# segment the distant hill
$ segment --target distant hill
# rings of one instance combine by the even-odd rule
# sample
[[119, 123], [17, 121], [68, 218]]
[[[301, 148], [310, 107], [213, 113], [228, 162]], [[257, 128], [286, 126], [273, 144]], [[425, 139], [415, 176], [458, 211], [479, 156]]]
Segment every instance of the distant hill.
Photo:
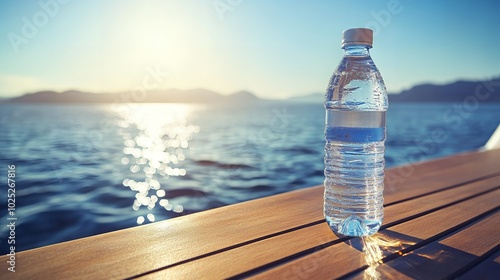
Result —
[[257, 98], [254, 94], [248, 91], [239, 91], [225, 97], [225, 98], [227, 101], [238, 102], [251, 102], [256, 100]]
[[46, 91], [41, 91], [33, 93], [29, 93], [18, 97], [2, 100], [2, 102], [15, 103], [106, 103], [121, 102], [126, 103], [130, 102], [155, 103], [213, 103], [236, 102], [252, 102], [261, 100], [252, 93], [247, 91], [240, 91], [227, 96], [205, 89], [194, 89], [188, 90], [170, 89], [168, 90], [158, 90], [143, 92], [96, 93], [86, 92], [73, 90], [64, 92]]
[[458, 81], [450, 84], [442, 85], [424, 84], [415, 86], [408, 90], [405, 90], [398, 94], [389, 94], [389, 102], [462, 102], [466, 101], [470, 98], [475, 98], [476, 100], [488, 103], [493, 102], [500, 102], [500, 78], [482, 81]]
[[[0, 102], [6, 103], [114, 103], [118, 102], [123, 103], [131, 102], [154, 103], [246, 103], [262, 100], [249, 91], [239, 91], [229, 95], [222, 95], [216, 92], [205, 89], [192, 89], [188, 90], [172, 89], [160, 90], [148, 91], [144, 93], [140, 92], [96, 93], [71, 90], [62, 92], [48, 91], [41, 91], [33, 93], [29, 93], [15, 98], [0, 98]], [[466, 102], [471, 98], [486, 103], [500, 102], [500, 77], [495, 79], [483, 81], [458, 81], [453, 83], [442, 85], [425, 84], [417, 85], [400, 93], [389, 94], [389, 102]], [[324, 102], [324, 93], [312, 93], [307, 95], [291, 97], [288, 101], [307, 103], [319, 103]]]
[[[399, 93], [388, 94], [389, 102], [462, 102], [467, 101], [467, 98], [475, 97], [479, 101], [489, 103], [500, 102], [500, 78], [483, 81], [458, 81], [453, 83], [442, 85], [424, 84], [415, 86], [408, 90], [405, 90]], [[324, 102], [324, 93], [314, 93], [306, 95], [289, 98], [288, 100], [296, 102]]]
[[29, 93], [22, 96], [4, 100], [4, 102], [15, 103], [93, 103], [110, 102], [117, 97], [110, 94], [99, 94], [72, 90], [59, 93], [54, 91], [42, 91], [33, 93]]

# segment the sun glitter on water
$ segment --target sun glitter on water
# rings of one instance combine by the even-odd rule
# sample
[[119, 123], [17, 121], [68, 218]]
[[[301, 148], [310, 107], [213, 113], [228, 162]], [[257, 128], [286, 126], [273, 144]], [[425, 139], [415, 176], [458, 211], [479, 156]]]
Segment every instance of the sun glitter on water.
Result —
[[[194, 109], [195, 105], [185, 104], [124, 104], [122, 106], [115, 108], [115, 113], [120, 117], [118, 133], [123, 139], [123, 157], [120, 162], [130, 168], [131, 176], [123, 180], [123, 185], [136, 192], [132, 208], [136, 211], [144, 207], [150, 211], [158, 205], [168, 211], [181, 213], [185, 210], [182, 205], [173, 203], [165, 198], [167, 192], [161, 185], [160, 181], [176, 176], [186, 176], [187, 170], [176, 166], [186, 159], [185, 152], [189, 145], [192, 135], [199, 132], [199, 127], [188, 123], [187, 119]], [[142, 224], [147, 221], [154, 222], [156, 218], [153, 213], [148, 213], [145, 217], [141, 215], [136, 220], [137, 224]]]

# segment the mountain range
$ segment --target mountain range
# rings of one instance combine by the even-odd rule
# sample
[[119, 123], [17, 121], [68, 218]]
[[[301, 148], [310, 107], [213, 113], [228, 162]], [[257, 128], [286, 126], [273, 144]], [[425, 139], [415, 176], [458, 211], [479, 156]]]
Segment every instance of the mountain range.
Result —
[[[158, 90], [138, 92], [100, 93], [96, 93], [71, 90], [63, 92], [47, 91], [41, 91], [33, 93], [29, 93], [21, 96], [8, 99], [0, 99], [1, 103], [112, 103], [119, 102], [123, 103], [132, 102], [158, 103], [246, 103], [265, 100], [248, 91], [239, 91], [229, 95], [223, 95], [216, 92], [205, 89], [193, 89], [189, 90], [171, 89], [166, 90]], [[471, 102], [480, 101], [486, 103], [500, 102], [500, 77], [495, 79], [480, 81], [458, 81], [448, 84], [443, 85], [425, 84], [417, 85], [409, 89], [399, 93], [389, 94], [389, 102]], [[288, 99], [289, 101], [300, 102], [323, 102], [324, 97], [324, 93], [314, 93], [306, 95], [293, 97]]]
[[[417, 85], [407, 90], [404, 90], [399, 93], [388, 93], [389, 102], [469, 102], [475, 102], [474, 100], [480, 101], [486, 103], [491, 103], [500, 102], [500, 78], [495, 78], [495, 79], [480, 81], [459, 81], [443, 85], [425, 84]], [[298, 96], [290, 98], [290, 100], [298, 102], [324, 102], [324, 93], [313, 93], [306, 95]]]
[[405, 90], [398, 94], [393, 94], [389, 95], [389, 101], [396, 102], [467, 102], [474, 99], [478, 101], [488, 102], [500, 102], [500, 78], [482, 81], [459, 81], [444, 85], [423, 84], [415, 86], [408, 90]]
[[62, 92], [48, 91], [41, 91], [33, 93], [29, 93], [21, 96], [9, 99], [3, 100], [3, 102], [14, 103], [118, 103], [138, 102], [147, 103], [210, 103], [233, 102], [251, 102], [260, 100], [253, 93], [246, 91], [239, 91], [229, 95], [224, 95], [205, 89], [194, 89], [188, 90], [171, 89], [167, 90], [162, 90], [110, 93], [96, 93], [71, 90]]

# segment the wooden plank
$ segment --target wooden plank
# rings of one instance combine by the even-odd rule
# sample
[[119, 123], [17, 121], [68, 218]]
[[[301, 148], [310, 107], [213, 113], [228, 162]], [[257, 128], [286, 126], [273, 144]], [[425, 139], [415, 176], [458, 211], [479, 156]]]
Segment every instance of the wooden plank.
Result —
[[[322, 222], [322, 186], [292, 192], [216, 209], [166, 221], [63, 243], [18, 253], [20, 271], [24, 271], [26, 278], [52, 278], [55, 274], [62, 278], [116, 278], [122, 278], [200, 257], [225, 248], [229, 248], [271, 237], [305, 225]], [[413, 175], [405, 179], [403, 189], [412, 191], [402, 195], [390, 193], [385, 197], [387, 202], [393, 201], [448, 187], [446, 176], [453, 177], [453, 169], [445, 169], [442, 173], [430, 175], [439, 177], [437, 182], [422, 188], [418, 187], [419, 181], [428, 177], [427, 170], [448, 165], [467, 166], [472, 160], [484, 168], [473, 168], [469, 180], [494, 173], [497, 165], [491, 163], [499, 161], [499, 151], [491, 151], [486, 153], [472, 153], [446, 159], [417, 164]], [[125, 263], [140, 263], [141, 265], [122, 266]], [[391, 169], [386, 172], [391, 175], [396, 169]], [[0, 261], [6, 261], [6, 256], [1, 256]], [[21, 273], [16, 273], [16, 277], [23, 278]]]
[[[400, 172], [405, 168], [404, 166], [396, 168], [387, 173], [385, 184], [385, 203], [389, 204], [401, 200], [410, 198], [458, 184], [464, 183], [475, 179], [500, 173], [500, 149], [487, 152], [468, 154], [438, 160], [413, 166], [413, 172], [409, 169], [404, 172]], [[411, 175], [408, 177], [402, 176], [406, 173]]]
[[[476, 151], [466, 152], [425, 161], [415, 162], [391, 168], [391, 170], [397, 170], [396, 174], [392, 174], [395, 176], [398, 175], [403, 177], [414, 176], [419, 177], [430, 173], [431, 172], [435, 172], [445, 168], [449, 168], [453, 169], [472, 162], [481, 163], [487, 158], [488, 161], [498, 161], [498, 154], [500, 154], [500, 148], [495, 150], [485, 151]], [[411, 157], [407, 158], [411, 161], [415, 159]]]
[[[318, 250], [325, 244], [338, 239], [331, 231], [325, 223], [317, 225], [271, 238], [245, 246], [210, 256], [161, 271], [150, 275], [147, 279], [161, 278], [168, 278], [172, 275], [179, 275], [183, 277], [205, 277], [209, 275], [215, 278], [227, 278], [287, 257], [308, 249]], [[460, 200], [470, 196], [497, 188], [500, 184], [500, 176], [462, 187], [452, 189], [425, 197], [390, 206], [387, 210], [388, 216], [386, 223], [394, 223], [398, 219], [402, 219], [428, 211], [445, 204]], [[359, 259], [358, 252], [348, 247], [335, 253], [341, 253], [346, 257], [350, 254], [354, 257], [353, 262]], [[232, 263], [221, 270], [220, 264]]]
[[[325, 223], [309, 227], [270, 238], [231, 250], [208, 256], [204, 258], [179, 265], [146, 275], [140, 279], [219, 279], [227, 278], [246, 271], [249, 269], [264, 265], [270, 262], [281, 259], [302, 251], [310, 249], [316, 244], [324, 244], [338, 239]], [[348, 246], [347, 250], [352, 250], [352, 256], [356, 256], [358, 252]], [[346, 253], [343, 251], [341, 256], [346, 257]]]
[[[394, 270], [405, 276], [412, 278], [429, 279], [442, 279], [450, 276], [455, 272], [466, 266], [493, 248], [500, 243], [500, 237], [497, 232], [500, 232], [500, 211], [493, 214], [465, 228], [444, 239], [433, 242], [427, 245], [381, 265], [376, 270], [383, 276], [394, 276]], [[363, 279], [361, 274], [353, 279]], [[386, 271], [387, 267], [393, 268]]]
[[[495, 246], [495, 245], [500, 244], [500, 221], [500, 211], [482, 220], [458, 233], [450, 236], [438, 243], [453, 248], [458, 249], [469, 254], [477, 257], [482, 255]], [[419, 251], [425, 253], [430, 247], [426, 245], [427, 249], [419, 249]], [[500, 201], [497, 199], [497, 206]]]
[[467, 271], [462, 275], [458, 276], [460, 280], [468, 280], [485, 279], [492, 278], [492, 276], [496, 277], [496, 276], [500, 275], [500, 250], [499, 250], [478, 264]]
[[496, 188], [500, 187], [500, 176], [496, 176], [459, 187], [450, 189], [430, 195], [419, 197], [410, 201], [409, 203], [406, 202], [395, 204], [385, 208], [385, 212], [384, 225], [390, 224], [396, 221], [410, 217], [437, 207], [442, 207], [447, 205], [474, 195], [492, 190]]
[[[497, 190], [492, 193], [488, 193], [451, 206], [386, 229], [375, 235], [382, 240], [388, 241], [389, 246], [382, 251], [384, 257], [393, 254], [398, 251], [414, 245], [419, 242], [433, 237], [443, 232], [459, 225], [466, 221], [493, 209], [498, 206], [498, 199], [500, 196], [500, 190]], [[361, 259], [365, 256], [358, 250], [358, 256], [353, 256], [351, 247], [341, 243], [318, 251], [263, 272], [250, 278], [253, 279], [276, 279], [284, 275], [290, 276], [286, 279], [302, 279], [306, 278], [317, 279], [328, 279], [337, 278], [363, 267], [358, 263], [350, 263], [354, 259]], [[310, 267], [309, 263], [314, 263], [316, 268], [307, 270], [301, 268], [306, 267]], [[347, 254], [346, 258], [332, 258], [343, 254]], [[360, 243], [359, 238], [356, 238], [358, 243]], [[333, 261], [336, 265], [331, 265]], [[398, 236], [397, 240], [394, 236]]]
[[[281, 195], [277, 197], [269, 197], [257, 200], [250, 204], [238, 204], [194, 214], [185, 217], [76, 240], [18, 253], [18, 272], [12, 275], [16, 279], [52, 279], [56, 276], [60, 279], [107, 279], [122, 278], [152, 270], [218, 250], [241, 242], [258, 238], [270, 233], [277, 232], [316, 220], [322, 204], [310, 205], [306, 202], [317, 200], [321, 195], [320, 190], [312, 191], [305, 189]], [[1, 256], [0, 261], [5, 263], [7, 256]], [[0, 269], [0, 278], [6, 272]], [[289, 219], [284, 217], [294, 217]]]

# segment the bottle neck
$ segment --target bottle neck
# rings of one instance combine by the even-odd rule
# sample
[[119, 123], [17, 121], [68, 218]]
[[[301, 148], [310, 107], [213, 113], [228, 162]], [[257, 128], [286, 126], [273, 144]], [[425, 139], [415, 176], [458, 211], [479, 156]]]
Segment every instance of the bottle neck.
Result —
[[356, 45], [352, 45], [344, 46], [343, 48], [345, 52], [344, 51], [344, 56], [348, 56], [363, 57], [370, 56], [369, 50], [370, 46], [369, 45], [361, 44], [354, 44]]

